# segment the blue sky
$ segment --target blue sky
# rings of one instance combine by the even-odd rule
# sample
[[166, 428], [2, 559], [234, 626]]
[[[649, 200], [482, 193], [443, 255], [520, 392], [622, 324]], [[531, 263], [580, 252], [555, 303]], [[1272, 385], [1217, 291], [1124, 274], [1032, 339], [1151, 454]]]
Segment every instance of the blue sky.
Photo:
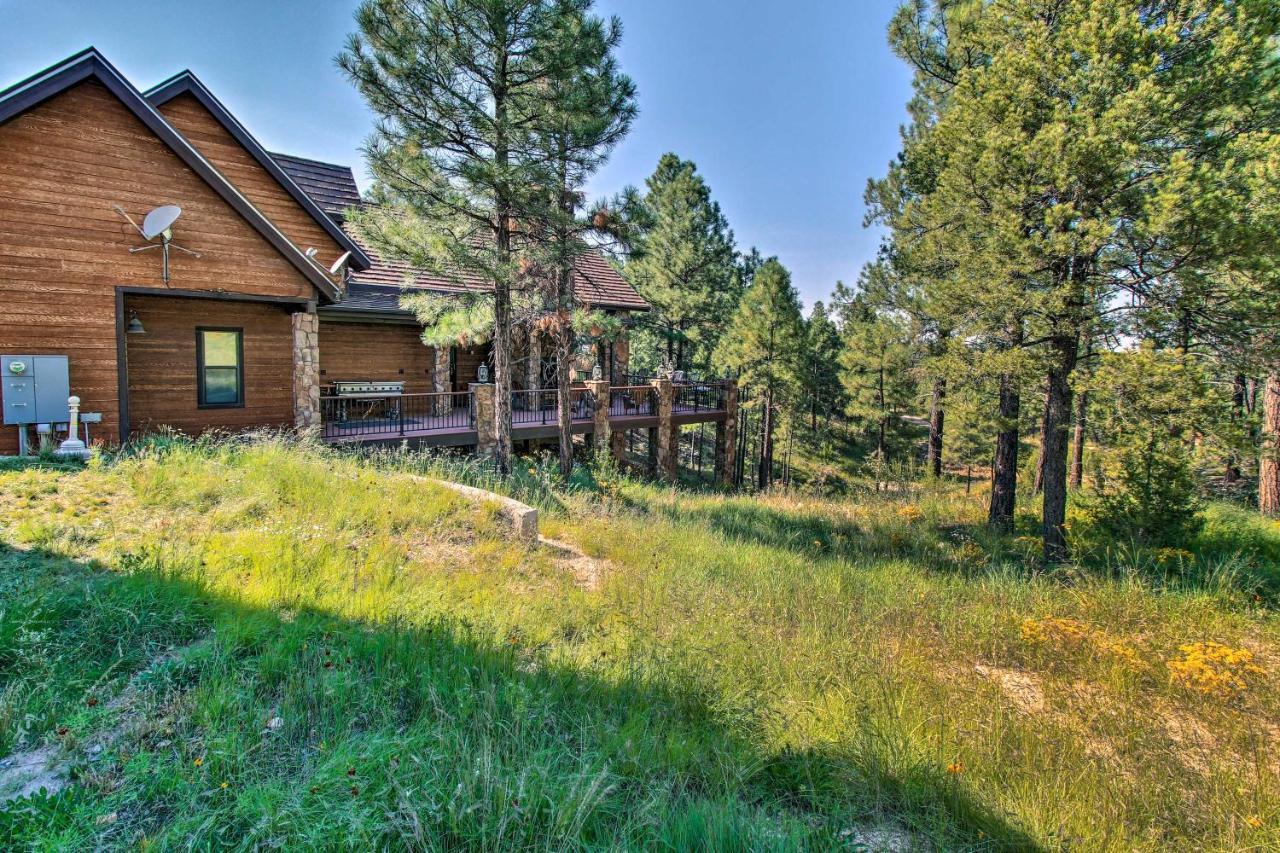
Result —
[[[666, 150], [696, 161], [745, 249], [753, 244], [786, 264], [807, 304], [827, 296], [837, 280], [853, 281], [862, 264], [874, 255], [879, 235], [862, 227], [862, 194], [867, 178], [881, 174], [895, 151], [909, 93], [909, 74], [885, 46], [885, 26], [898, 0], [597, 0], [600, 13], [618, 15], [625, 25], [620, 64], [637, 81], [641, 114], [631, 134], [592, 184], [593, 195], [609, 195], [628, 184], [641, 184]], [[0, 59], [1, 87], [92, 44], [143, 89], [186, 67], [194, 71], [269, 149], [354, 165], [364, 181], [358, 148], [371, 127], [371, 117], [332, 62], [351, 27], [355, 0], [191, 0], [181, 3], [120, 2], [116, 0], [0, 0], [0, 17], [7, 35]]]

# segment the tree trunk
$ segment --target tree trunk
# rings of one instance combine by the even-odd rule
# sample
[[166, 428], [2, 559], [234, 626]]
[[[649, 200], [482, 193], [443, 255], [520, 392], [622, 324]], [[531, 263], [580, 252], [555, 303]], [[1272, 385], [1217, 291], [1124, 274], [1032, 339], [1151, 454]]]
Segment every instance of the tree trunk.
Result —
[[[496, 441], [495, 461], [499, 476], [509, 476], [512, 470], [512, 440], [511, 433], [512, 411], [511, 404], [512, 378], [511, 349], [511, 297], [509, 284], [505, 281], [495, 282], [494, 300], [494, 315], [495, 325], [493, 341], [495, 392], [494, 412]], [[500, 238], [500, 245], [505, 252], [509, 252], [509, 233], [504, 230]]]
[[1047, 377], [1048, 385], [1045, 427], [1043, 438], [1043, 535], [1045, 560], [1051, 563], [1061, 562], [1069, 556], [1064, 526], [1067, 501], [1067, 464], [1069, 444], [1068, 436], [1071, 420], [1073, 395], [1070, 379], [1078, 358], [1078, 338], [1072, 337], [1057, 340]]
[[573, 332], [566, 317], [561, 314], [555, 336], [558, 414], [558, 450], [560, 474], [567, 480], [572, 474], [574, 462], [573, 455], [572, 420], [570, 392], [571, 386], [571, 369]]
[[772, 482], [774, 420], [773, 405], [773, 388], [766, 388], [762, 418], [760, 463], [758, 474], [758, 485], [761, 490], [765, 490], [769, 488]]
[[992, 526], [1005, 530], [1012, 529], [1016, 504], [1019, 442], [1020, 394], [1016, 377], [1007, 374], [1001, 376], [999, 394], [999, 420], [993, 466], [991, 497], [989, 507], [989, 522]]
[[[1246, 417], [1247, 378], [1242, 374], [1236, 374], [1233, 379], [1233, 386], [1231, 420], [1236, 423]], [[1238, 483], [1243, 476], [1239, 451], [1234, 448], [1229, 448], [1225, 476], [1226, 483], [1231, 484]]]
[[1087, 423], [1088, 391], [1081, 391], [1078, 396], [1072, 442], [1070, 473], [1070, 489], [1077, 490], [1082, 487], [1083, 473], [1083, 456]]
[[[493, 346], [495, 397], [494, 411], [496, 444], [495, 460], [498, 476], [509, 477], [513, 470], [512, 459], [513, 452], [511, 434], [512, 415], [511, 314], [511, 283], [508, 277], [512, 252], [513, 208], [512, 200], [501, 188], [495, 192], [496, 248], [501, 271], [496, 277], [494, 283], [494, 329]], [[494, 149], [494, 161], [500, 175], [509, 166], [510, 154], [507, 136], [507, 120], [508, 112], [504, 88], [499, 86], [494, 89], [494, 122], [497, 133]]]
[[877, 454], [882, 465], [886, 460], [887, 456], [886, 428], [887, 420], [885, 388], [885, 369], [882, 361], [878, 376], [878, 405], [881, 415], [879, 425], [877, 448]]
[[1280, 517], [1280, 369], [1268, 374], [1263, 395], [1263, 413], [1261, 433], [1258, 500], [1260, 512], [1270, 517]]
[[1045, 449], [1047, 445], [1047, 438], [1049, 427], [1049, 411], [1050, 401], [1049, 392], [1046, 391], [1041, 423], [1040, 449], [1033, 483], [1033, 494], [1040, 495], [1043, 490], [1045, 459]]
[[940, 478], [942, 474], [946, 385], [946, 378], [939, 377], [934, 380], [930, 407], [929, 428], [929, 435], [927, 453], [927, 467], [934, 478]]

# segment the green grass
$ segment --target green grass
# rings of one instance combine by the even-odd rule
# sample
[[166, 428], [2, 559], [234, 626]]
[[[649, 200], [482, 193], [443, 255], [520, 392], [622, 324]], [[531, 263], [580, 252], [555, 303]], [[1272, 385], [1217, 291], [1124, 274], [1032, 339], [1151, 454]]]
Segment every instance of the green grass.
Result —
[[[466, 462], [399, 455], [360, 459], [269, 441], [160, 445], [80, 471], [15, 467], [0, 474], [0, 757], [54, 744], [69, 760], [76, 783], [59, 794], [16, 801], [0, 812], [0, 847], [358, 846], [445, 849], [855, 849], [889, 831], [926, 849], [1267, 849], [1280, 845], [1280, 625], [1268, 585], [1280, 547], [1279, 529], [1244, 511], [1217, 505], [1191, 555], [1150, 554], [1136, 548], [1100, 549], [1086, 565], [1047, 571], [1030, 559], [1028, 543], [984, 531], [982, 495], [943, 485], [828, 500], [780, 496], [737, 498], [660, 489], [590, 470], [566, 490], [537, 462], [500, 487], [541, 503], [544, 533], [573, 542], [611, 567], [599, 588], [582, 588], [552, 554], [507, 542], [491, 509], [473, 506], [406, 473], [447, 473], [479, 483], [490, 475]], [[1172, 680], [1167, 662], [1185, 657], [1181, 645], [1213, 640], [1255, 655], [1240, 689], [1193, 690]]]

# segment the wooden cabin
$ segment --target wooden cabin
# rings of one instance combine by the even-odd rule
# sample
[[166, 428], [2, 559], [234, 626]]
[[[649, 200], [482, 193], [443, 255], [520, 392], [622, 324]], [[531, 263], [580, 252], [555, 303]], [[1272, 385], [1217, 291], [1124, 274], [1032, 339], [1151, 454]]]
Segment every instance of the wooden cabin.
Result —
[[[343, 229], [343, 213], [361, 202], [350, 168], [268, 152], [191, 72], [183, 72], [143, 93], [92, 48], [0, 91], [0, 356], [65, 356], [71, 393], [81, 397], [83, 411], [100, 415], [91, 437], [110, 445], [164, 426], [183, 432], [322, 425], [328, 389], [357, 381], [399, 388], [402, 393], [445, 394], [466, 389], [489, 354], [484, 348], [459, 347], [439, 353], [421, 343], [421, 326], [399, 304], [403, 287], [450, 292], [454, 283], [380, 258]], [[644, 311], [648, 306], [601, 256], [584, 260], [575, 281], [579, 301], [612, 312]], [[140, 230], [148, 213], [167, 204], [182, 208], [168, 232], [147, 238]], [[540, 387], [542, 364], [534, 348], [523, 357], [522, 386]], [[0, 455], [17, 451], [19, 426], [0, 426]], [[625, 344], [605, 358], [606, 371], [625, 369]]]

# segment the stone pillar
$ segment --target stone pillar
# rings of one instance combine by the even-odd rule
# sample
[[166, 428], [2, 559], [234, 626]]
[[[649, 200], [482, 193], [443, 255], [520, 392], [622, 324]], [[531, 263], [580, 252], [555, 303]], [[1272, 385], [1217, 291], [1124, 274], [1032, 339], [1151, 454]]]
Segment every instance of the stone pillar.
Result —
[[615, 431], [610, 433], [610, 452], [615, 461], [621, 464], [626, 461], [626, 450], [627, 434], [625, 430]]
[[477, 453], [481, 455], [493, 455], [497, 448], [497, 435], [495, 419], [495, 385], [491, 383], [472, 383], [468, 386], [474, 397], [475, 428], [477, 433]]
[[623, 332], [614, 343], [614, 361], [619, 375], [615, 375], [615, 380], [621, 384], [629, 384], [629, 365], [630, 345], [628, 333]]
[[605, 452], [610, 445], [610, 428], [608, 415], [610, 399], [610, 383], [605, 380], [593, 380], [585, 381], [586, 389], [592, 394], [594, 401], [593, 419], [594, 423], [593, 446], [597, 452]]
[[659, 424], [658, 428], [657, 459], [658, 477], [667, 482], [673, 483], [677, 480], [678, 429], [673, 422], [674, 389], [670, 379], [665, 377], [651, 380], [657, 399]]
[[304, 309], [291, 314], [293, 342], [293, 395], [295, 427], [299, 429], [318, 428], [321, 424], [319, 368], [319, 319], [313, 303], [308, 303]]
[[658, 470], [658, 429], [654, 427], [646, 429], [647, 435], [647, 473], [649, 477], [656, 478]]
[[[448, 347], [438, 346], [432, 349], [434, 359], [432, 381], [433, 391], [440, 395], [453, 391], [450, 385], [450, 351]], [[433, 414], [440, 417], [450, 414], [453, 406], [452, 397], [442, 396], [435, 398]]]
[[736, 472], [737, 456], [737, 432], [739, 412], [739, 390], [736, 380], [725, 380], [724, 397], [725, 420], [716, 424], [716, 445], [715, 450], [716, 482], [724, 486], [732, 486]]

